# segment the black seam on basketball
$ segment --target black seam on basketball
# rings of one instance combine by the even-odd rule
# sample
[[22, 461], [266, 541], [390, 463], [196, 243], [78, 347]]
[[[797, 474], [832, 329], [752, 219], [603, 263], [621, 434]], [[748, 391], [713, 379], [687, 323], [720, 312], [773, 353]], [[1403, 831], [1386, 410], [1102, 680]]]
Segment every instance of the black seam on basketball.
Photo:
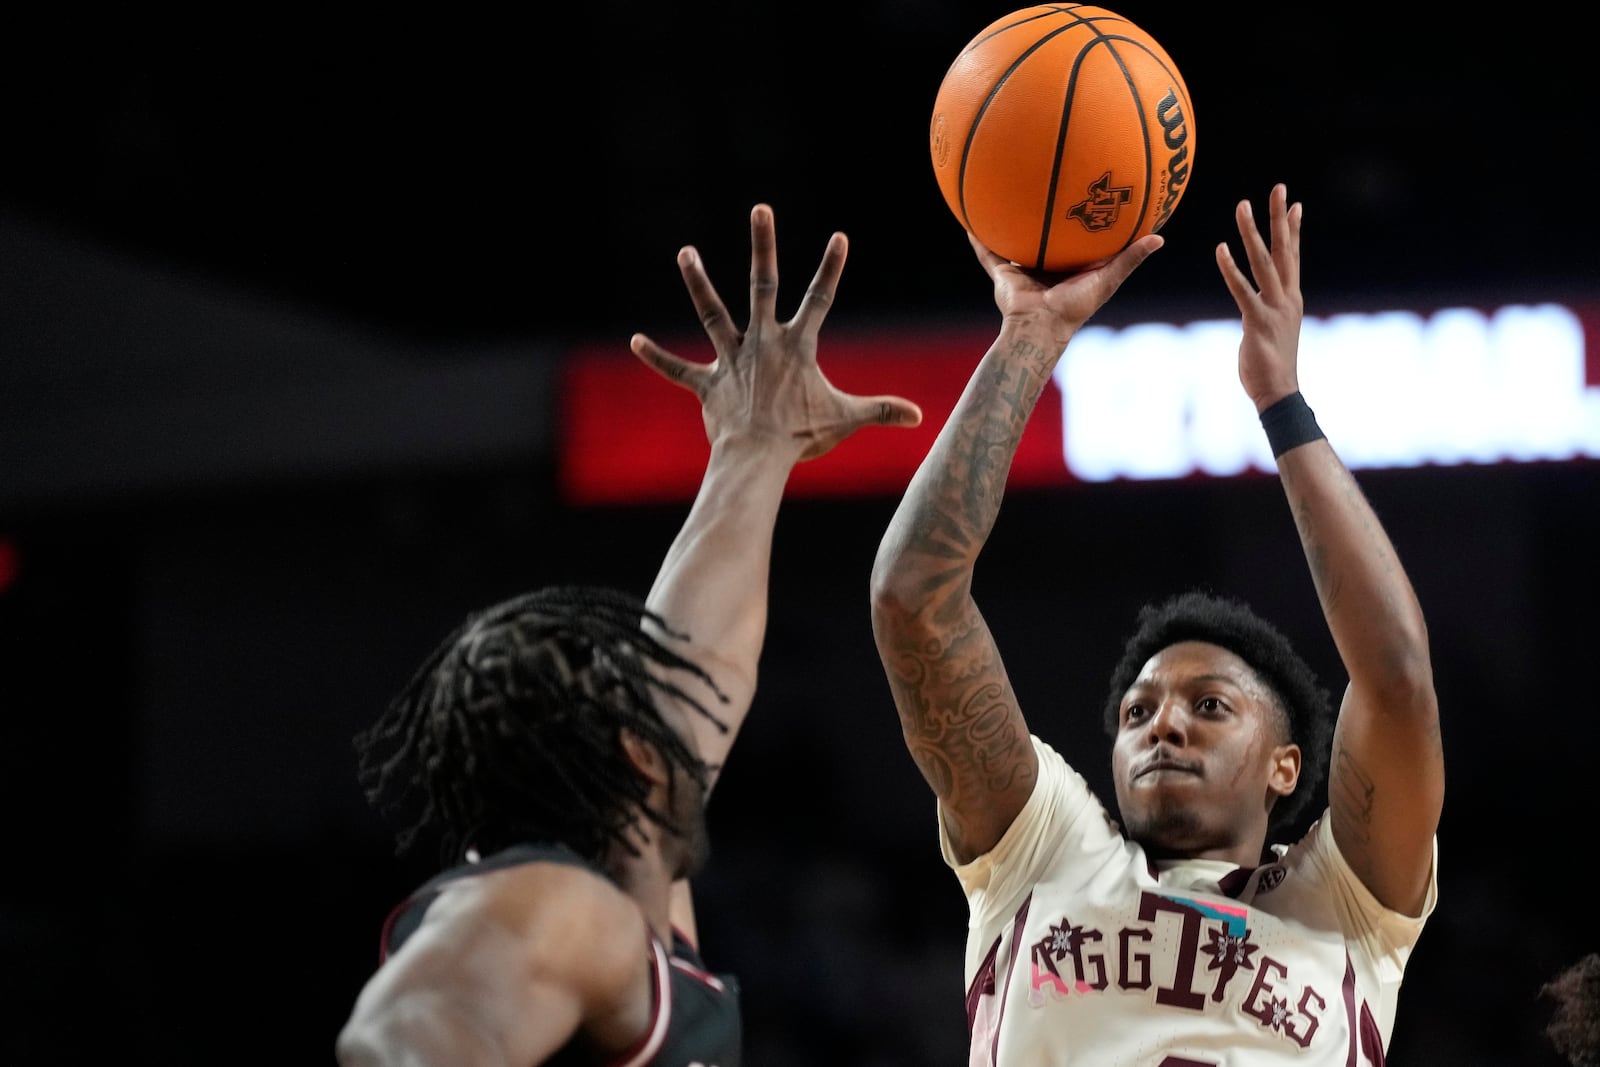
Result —
[[[961, 220], [970, 231], [970, 219], [966, 207], [966, 174], [971, 148], [990, 105], [1015, 71], [1031, 56], [1052, 39], [1082, 23], [1073, 23], [1054, 30], [1038, 38], [1026, 50], [1019, 54], [998, 78], [985, 95], [983, 103], [969, 124], [963, 145], [957, 183]], [[1047, 216], [1053, 209], [1053, 202], [1048, 198], [1045, 205]], [[983, 40], [990, 39], [998, 34], [991, 34]]]
[[[1073, 21], [1067, 28], [1083, 26], [1093, 35], [1075, 54], [1064, 97], [1062, 114], [1058, 126], [1057, 138], [1046, 195], [1045, 209], [1042, 214], [1039, 245], [1033, 269], [1044, 270], [1057, 207], [1056, 196], [1059, 185], [1063, 149], [1066, 142], [1078, 77], [1084, 58], [1095, 45], [1108, 42], [1110, 38], [1096, 24], [1109, 18], [1119, 22], [1127, 22], [1124, 18], [1111, 14], [1087, 18], [1073, 13]], [[1150, 157], [1148, 130], [1144, 128], [1141, 111], [1141, 132], [1145, 142], [1146, 188], [1149, 183]], [[1119, 56], [1107, 46], [1126, 78], [1128, 73]], [[1137, 106], [1137, 92], [1134, 99]]]
[[[1130, 235], [1139, 233], [1148, 212], [1154, 181], [1153, 168], [1154, 164], [1149, 132], [1149, 122], [1138, 84], [1132, 76], [1122, 55], [1114, 45], [1118, 41], [1127, 44], [1138, 44], [1125, 37], [1112, 38], [1108, 37], [1103, 39], [1108, 52], [1115, 60], [1132, 98], [1135, 110], [1139, 120], [1138, 124], [1143, 150], [1144, 175], [1141, 183], [1142, 193], [1134, 227], [1130, 231]], [[1117, 251], [1127, 248], [1132, 242], [1131, 235]], [[1149, 49], [1142, 49], [1149, 55]]]

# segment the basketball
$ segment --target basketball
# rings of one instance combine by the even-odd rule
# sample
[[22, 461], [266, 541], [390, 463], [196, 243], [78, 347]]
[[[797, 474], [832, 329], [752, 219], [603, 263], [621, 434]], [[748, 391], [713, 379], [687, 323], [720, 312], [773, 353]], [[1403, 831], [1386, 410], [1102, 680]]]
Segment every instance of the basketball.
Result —
[[930, 133], [932, 163], [942, 195], [961, 225], [992, 251], [1025, 268], [1068, 273], [1112, 255], [1167, 223], [1183, 196], [1192, 166], [1195, 144], [1194, 114], [1185, 81], [1163, 46], [1138, 26], [1106, 8], [1064, 4], [1025, 7], [992, 22], [964, 47], [946, 72], [934, 102]]

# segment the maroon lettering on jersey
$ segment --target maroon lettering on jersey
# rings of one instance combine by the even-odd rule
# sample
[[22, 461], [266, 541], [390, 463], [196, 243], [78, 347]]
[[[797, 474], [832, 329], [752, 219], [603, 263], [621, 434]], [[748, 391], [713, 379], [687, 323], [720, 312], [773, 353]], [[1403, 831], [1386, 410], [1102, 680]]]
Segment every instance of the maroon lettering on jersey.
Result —
[[1147, 945], [1153, 938], [1153, 933], [1147, 928], [1126, 927], [1119, 931], [1118, 982], [1120, 988], [1141, 990], [1151, 987], [1149, 951], [1132, 951], [1132, 943], [1136, 940]]
[[1156, 998], [1158, 1004], [1199, 1010], [1204, 1004], [1204, 996], [1194, 989], [1194, 982], [1202, 915], [1192, 907], [1153, 893], [1142, 893], [1139, 915], [1141, 921], [1154, 922], [1159, 912], [1169, 912], [1182, 918], [1182, 929], [1171, 984], [1157, 987]]

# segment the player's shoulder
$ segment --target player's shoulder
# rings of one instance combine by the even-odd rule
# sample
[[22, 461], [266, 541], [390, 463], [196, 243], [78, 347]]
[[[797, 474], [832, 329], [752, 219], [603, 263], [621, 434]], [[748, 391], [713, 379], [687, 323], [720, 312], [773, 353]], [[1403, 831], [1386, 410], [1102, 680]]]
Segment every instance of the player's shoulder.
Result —
[[643, 912], [633, 898], [592, 867], [548, 858], [532, 858], [521, 862], [492, 866], [476, 876], [456, 879], [442, 885], [425, 921], [441, 933], [452, 926], [474, 928], [476, 937], [489, 936], [520, 947], [531, 968], [546, 975], [584, 971], [590, 979], [605, 985], [607, 972], [622, 982], [639, 970], [638, 961], [648, 953], [651, 935]]
[[462, 905], [483, 909], [517, 925], [564, 925], [570, 927], [616, 926], [637, 929], [644, 925], [643, 914], [632, 898], [597, 869], [559, 854], [524, 856], [513, 862], [485, 862], [483, 870], [475, 877], [457, 879], [441, 887], [440, 904], [452, 898]]
[[535, 848], [520, 846], [469, 863], [437, 885], [437, 895], [429, 908], [430, 921], [470, 918], [498, 923], [511, 933], [548, 938], [563, 931], [621, 931], [634, 935], [646, 922], [635, 901], [601, 872], [566, 849]]

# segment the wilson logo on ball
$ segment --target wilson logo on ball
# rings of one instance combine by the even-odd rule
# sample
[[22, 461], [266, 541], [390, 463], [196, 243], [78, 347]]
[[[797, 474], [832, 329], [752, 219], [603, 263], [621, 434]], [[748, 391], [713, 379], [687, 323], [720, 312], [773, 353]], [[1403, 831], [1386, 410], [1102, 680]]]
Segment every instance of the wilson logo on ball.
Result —
[[1189, 169], [1189, 131], [1176, 91], [1169, 89], [1168, 95], [1157, 105], [1157, 120], [1165, 132], [1164, 143], [1170, 153], [1165, 170], [1164, 183], [1165, 187], [1161, 200], [1161, 206], [1151, 232], [1162, 226], [1175, 207], [1182, 193]]
[[1112, 11], [1100, 7], [1044, 5], [1019, 9], [989, 24], [963, 48], [949, 68], [935, 98], [929, 148], [941, 194], [961, 225], [989, 249], [1027, 268], [1057, 272], [1074, 270], [1115, 254], [1168, 222], [1187, 186], [1195, 151], [1194, 109], [1182, 76], [1166, 51], [1149, 33]]

